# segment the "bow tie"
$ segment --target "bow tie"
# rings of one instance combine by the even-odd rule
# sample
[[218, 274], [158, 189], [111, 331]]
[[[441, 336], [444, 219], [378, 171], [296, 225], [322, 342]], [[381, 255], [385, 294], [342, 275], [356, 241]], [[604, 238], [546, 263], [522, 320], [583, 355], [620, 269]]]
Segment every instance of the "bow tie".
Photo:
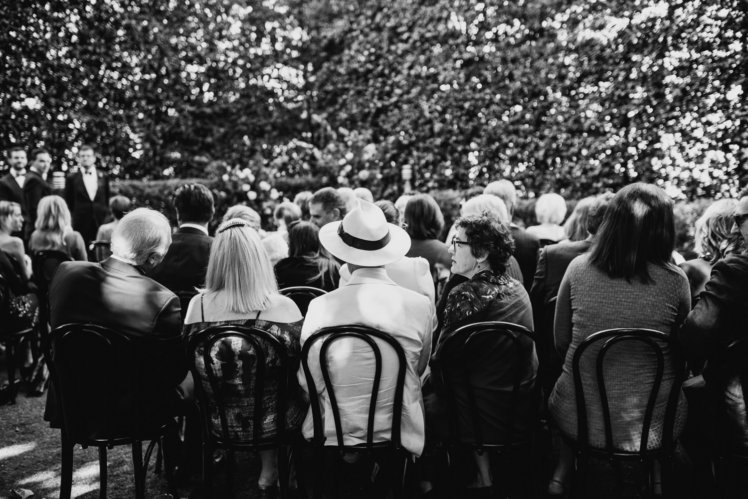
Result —
[[11, 170], [11, 174], [16, 178], [25, 176], [26, 174], [26, 169], [21, 169], [23, 170]]
[[94, 175], [95, 173], [96, 172], [92, 169], [90, 170], [84, 170], [84, 174], [87, 175]]

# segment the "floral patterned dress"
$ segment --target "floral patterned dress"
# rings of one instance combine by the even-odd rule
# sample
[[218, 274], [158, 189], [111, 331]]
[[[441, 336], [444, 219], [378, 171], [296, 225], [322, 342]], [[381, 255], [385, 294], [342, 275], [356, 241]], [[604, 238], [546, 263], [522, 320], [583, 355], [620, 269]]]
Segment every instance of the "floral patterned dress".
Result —
[[[222, 398], [226, 410], [228, 431], [232, 438], [238, 440], [249, 440], [254, 438], [254, 397], [252, 380], [256, 374], [257, 363], [256, 354], [252, 345], [238, 337], [224, 339], [213, 344], [210, 356], [214, 363], [213, 370], [219, 381], [219, 393], [214, 393], [205, 368], [203, 347], [199, 347], [195, 354], [195, 362], [199, 376], [195, 383], [199, 383], [209, 400], [216, 400], [217, 395]], [[277, 337], [285, 344], [290, 358], [289, 375], [290, 384], [287, 400], [286, 429], [294, 429], [299, 427], [306, 413], [306, 406], [295, 375], [299, 365], [301, 321], [290, 323], [278, 323], [257, 318], [248, 319], [190, 323], [185, 325], [184, 333], [186, 338], [210, 326], [237, 325], [262, 329]], [[276, 402], [279, 372], [279, 360], [272, 348], [266, 348], [267, 354], [261, 418], [262, 422], [260, 439], [274, 436], [278, 416]], [[216, 436], [221, 436], [221, 422], [219, 412], [215, 403], [206, 409], [210, 412], [212, 430]]]

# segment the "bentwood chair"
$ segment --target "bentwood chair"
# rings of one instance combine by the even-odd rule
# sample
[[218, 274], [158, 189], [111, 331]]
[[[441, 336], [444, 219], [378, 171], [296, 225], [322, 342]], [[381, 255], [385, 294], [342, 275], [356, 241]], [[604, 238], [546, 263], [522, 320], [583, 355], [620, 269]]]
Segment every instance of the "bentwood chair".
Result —
[[35, 332], [33, 328], [26, 328], [14, 326], [10, 311], [10, 303], [12, 295], [10, 287], [4, 276], [0, 273], [0, 342], [5, 346], [6, 350], [7, 374], [8, 378], [7, 397], [3, 397], [11, 404], [15, 404], [18, 388], [16, 376], [20, 359], [18, 358], [21, 353], [20, 348], [21, 344], [25, 341], [33, 338]]
[[[213, 449], [225, 449], [229, 451], [254, 451], [277, 448], [281, 498], [288, 497], [289, 463], [285, 448], [289, 440], [286, 430], [286, 411], [288, 404], [290, 378], [294, 375], [286, 345], [277, 337], [261, 329], [236, 325], [210, 326], [194, 335], [188, 341], [187, 350], [204, 428], [203, 435], [203, 480], [206, 497], [213, 492], [212, 462]], [[233, 490], [233, 471], [229, 465], [229, 488]]]
[[[606, 458], [618, 466], [622, 460], [635, 460], [640, 462], [647, 477], [650, 496], [654, 496], [654, 462], [659, 461], [662, 466], [662, 492], [666, 497], [671, 495], [673, 457], [676, 445], [674, 430], [678, 400], [685, 374], [685, 363], [671, 336], [659, 331], [648, 329], [621, 328], [601, 331], [591, 335], [579, 344], [572, 359], [572, 367], [577, 413], [577, 438], [569, 442], [576, 451], [577, 467], [572, 487], [578, 491], [586, 477], [587, 466], [590, 456], [596, 456]], [[606, 383], [635, 378], [639, 380], [642, 372], [650, 373], [653, 381], [647, 386], [631, 386], [632, 390], [639, 392], [646, 404], [642, 419], [626, 421], [628, 430], [635, 429], [640, 435], [638, 450], [624, 450], [616, 445], [613, 436], [616, 432], [611, 417], [611, 406]], [[637, 355], [639, 361], [617, 369], [610, 369], [609, 364], [624, 343], [630, 347], [638, 345], [640, 349]], [[602, 409], [602, 420], [590, 420], [588, 416], [588, 402], [597, 397]], [[590, 429], [604, 431], [604, 446], [590, 444]], [[662, 439], [659, 445], [650, 444], [650, 433], [653, 426], [662, 428]], [[583, 376], [594, 379], [597, 393], [590, 393], [583, 384]], [[669, 384], [662, 382], [668, 361], [672, 367], [673, 379]], [[663, 397], [666, 401], [665, 411], [656, 416], [655, 407], [657, 400]], [[668, 351], [670, 358], [665, 358]], [[582, 368], [583, 361], [587, 368]]]
[[96, 262], [100, 262], [110, 257], [111, 255], [111, 241], [92, 241], [91, 245]]
[[302, 315], [305, 316], [307, 312], [309, 304], [312, 300], [327, 293], [327, 291], [315, 287], [307, 286], [294, 286], [290, 287], [287, 287], [279, 291], [281, 294], [290, 298], [294, 301], [299, 308]]
[[[73, 479], [73, 453], [75, 445], [96, 446], [99, 452], [100, 498], [107, 498], [107, 449], [120, 445], [131, 445], [135, 480], [135, 498], [145, 498], [145, 480], [149, 460], [156, 443], [160, 441], [163, 449], [166, 437], [176, 431], [168, 393], [176, 388], [161, 386], [154, 374], [158, 374], [159, 366], [156, 361], [166, 352], [182, 351], [181, 338], [166, 339], [154, 338], [134, 338], [114, 330], [93, 324], [67, 324], [52, 330], [47, 358], [52, 380], [48, 403], [52, 402], [57, 412], [53, 419], [61, 423], [62, 455], [61, 498], [70, 499]], [[163, 452], [170, 492], [176, 497], [169, 452]], [[151, 441], [143, 458], [142, 444]]]
[[[403, 348], [395, 338], [384, 332], [361, 325], [345, 325], [333, 327], [322, 328], [307, 339], [302, 348], [301, 361], [309, 395], [313, 421], [314, 434], [311, 444], [316, 454], [314, 478], [314, 497], [322, 497], [322, 479], [327, 475], [323, 469], [328, 458], [333, 457], [333, 466], [339, 466], [346, 456], [363, 454], [378, 463], [388, 479], [388, 486], [394, 493], [395, 497], [404, 497], [404, 480], [409, 454], [401, 445], [401, 425], [406, 366], [406, 358]], [[341, 405], [348, 405], [351, 401], [339, 397], [335, 382], [350, 379], [345, 367], [356, 364], [356, 359], [347, 357], [343, 366], [330, 360], [337, 348], [348, 349], [353, 341], [362, 343], [372, 352], [374, 359], [374, 370], [371, 374], [371, 390], [368, 394], [368, 404], [365, 442], [357, 445], [346, 445], [347, 425], [341, 410]], [[379, 411], [380, 422], [382, 407], [377, 405], [383, 394], [393, 391], [391, 410], [388, 415], [391, 422], [388, 441], [374, 441], [375, 422]], [[324, 414], [320, 394], [324, 389], [316, 383], [310, 365], [312, 348], [321, 343], [317, 360], [332, 414]], [[382, 387], [383, 373], [382, 347], [388, 348], [394, 353], [397, 363], [396, 371], [388, 372], [388, 376], [395, 375], [394, 385]], [[335, 429], [335, 442], [328, 442], [324, 430], [325, 422], [331, 415]], [[340, 473], [332, 473], [327, 481], [335, 490], [333, 497], [340, 497]], [[325, 452], [326, 448], [336, 452]]]
[[540, 384], [536, 378], [533, 365], [535, 345], [532, 332], [523, 326], [506, 322], [490, 321], [466, 325], [455, 331], [442, 345], [440, 356], [432, 362], [432, 372], [438, 394], [444, 397], [443, 406], [447, 408], [448, 428], [446, 443], [450, 460], [452, 497], [460, 496], [454, 456], [473, 452], [488, 455], [491, 462], [494, 494], [503, 497], [525, 497], [529, 496], [530, 458], [538, 423], [538, 414], [540, 406]]

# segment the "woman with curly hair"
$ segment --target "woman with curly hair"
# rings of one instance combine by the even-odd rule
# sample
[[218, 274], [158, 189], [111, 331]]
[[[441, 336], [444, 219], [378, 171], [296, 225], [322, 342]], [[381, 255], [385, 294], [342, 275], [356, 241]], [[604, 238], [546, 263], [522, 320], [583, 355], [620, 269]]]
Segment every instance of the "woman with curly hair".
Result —
[[703, 290], [711, 274], [712, 268], [716, 262], [734, 253], [739, 253], [743, 244], [742, 238], [738, 232], [733, 232], [733, 213], [737, 204], [735, 199], [724, 199], [715, 202], [709, 206], [695, 224], [695, 247], [699, 257], [684, 262], [679, 265], [685, 272], [688, 278], [691, 291], [692, 302], [694, 306], [697, 297]]
[[[529, 336], [519, 338], [519, 358], [514, 356], [513, 346], [504, 337], [497, 341], [494, 348], [482, 348], [480, 352], [465, 353], [460, 346], [454, 347], [460, 340], [453, 339], [461, 326], [486, 321], [504, 321], [533, 329], [533, 319], [530, 299], [521, 281], [507, 275], [507, 264], [514, 248], [514, 243], [509, 228], [492, 215], [461, 217], [456, 223], [456, 233], [450, 242], [451, 273], [468, 279], [452, 289], [447, 297], [441, 334], [434, 341], [435, 346], [431, 365], [438, 371], [448, 356], [448, 364], [468, 363], [472, 366], [468, 379], [451, 379], [450, 385], [465, 387], [468, 383], [474, 395], [477, 413], [481, 417], [484, 442], [506, 442], [510, 435], [516, 435], [530, 428], [525, 426], [537, 404], [532, 403], [537, 369], [537, 358], [533, 341]], [[432, 376], [434, 393], [426, 397], [427, 427], [431, 426], [437, 438], [446, 436], [447, 429], [442, 428], [446, 413], [440, 376]], [[470, 488], [483, 489], [492, 485], [487, 454], [475, 454], [476, 477]], [[511, 398], [514, 379], [514, 365], [511, 360], [496, 365], [497, 354], [518, 362], [521, 375], [520, 393], [517, 399]], [[469, 420], [470, 407], [463, 395], [455, 397], [458, 421]], [[513, 418], [511, 414], [521, 414], [529, 416]]]

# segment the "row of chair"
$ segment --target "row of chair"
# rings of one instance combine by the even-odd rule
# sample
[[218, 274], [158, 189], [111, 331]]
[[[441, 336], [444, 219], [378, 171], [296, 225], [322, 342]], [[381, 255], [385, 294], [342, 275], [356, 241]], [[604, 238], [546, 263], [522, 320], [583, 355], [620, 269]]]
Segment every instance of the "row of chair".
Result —
[[[405, 373], [405, 357], [402, 347], [387, 334], [362, 326], [351, 325], [323, 329], [313, 335], [304, 345], [301, 357], [302, 369], [308, 383], [315, 438], [305, 444], [320, 453], [333, 446], [342, 453], [353, 451], [385, 451], [402, 462], [389, 482], [397, 497], [405, 497], [404, 475], [408, 460], [400, 440], [400, 420]], [[135, 340], [99, 326], [75, 324], [59, 328], [52, 333], [50, 365], [64, 416], [63, 433], [63, 497], [68, 497], [71, 482], [72, 444], [94, 445], [100, 448], [102, 485], [101, 497], [105, 497], [106, 447], [130, 443], [133, 447], [137, 497], [144, 497], [144, 474], [147, 467], [138, 450], [142, 442], [162, 440], [175, 428], [170, 417], [165, 417], [154, 424], [143, 418], [147, 380], [139, 369], [138, 351], [154, 347], [153, 341], [160, 341], [159, 347], [166, 347], [162, 340], [145, 339]], [[647, 449], [648, 433], [654, 422], [653, 405], [659, 391], [664, 367], [663, 349], [671, 346], [669, 336], [656, 331], [640, 330], [609, 330], [592, 335], [582, 343], [575, 354], [573, 365], [577, 393], [579, 437], [575, 443], [582, 473], [588, 456], [597, 453], [613, 459], [636, 458], [650, 466], [654, 459], [668, 462], [674, 450], [674, 441], [666, 439], [658, 449]], [[288, 497], [288, 446], [295, 442], [285, 427], [285, 418], [278, 416], [272, 438], [260, 438], [261, 418], [266, 410], [261, 395], [266, 382], [264, 362], [271, 350], [282, 365], [274, 409], [284, 415], [289, 387], [295, 375], [288, 368], [290, 361], [284, 345], [272, 335], [260, 329], [237, 326], [219, 326], [208, 328], [194, 335], [187, 345], [187, 353], [195, 380], [197, 397], [204, 423], [204, 482], [208, 496], [212, 488], [212, 453], [215, 448], [236, 451], [278, 447], [281, 496]], [[594, 345], [602, 345], [596, 353], [596, 375], [600, 391], [597, 395], [606, 407], [604, 366], [612, 347], [625, 341], [645, 343], [655, 353], [656, 365], [650, 366], [657, 374], [650, 391], [642, 431], [642, 445], [638, 452], [621, 452], [613, 447], [611, 421], [606, 408], [604, 421], [587, 421], [585, 404], [593, 394], [585, 394], [581, 387], [580, 361]], [[344, 444], [344, 429], [327, 360], [337, 341], [353, 337], [375, 351], [376, 365], [369, 402], [366, 444], [354, 448]], [[242, 345], [255, 351], [255, 368], [250, 385], [242, 392], [253, 398], [253, 413], [245, 416], [254, 422], [254, 434], [238, 437], [229, 430], [227, 404], [219, 397], [220, 370], [211, 354], [218, 343]], [[470, 363], [451, 364], [448, 356], [435, 371], [455, 397], [456, 390], [468, 394], [471, 429], [465, 433], [465, 418], [452, 409], [449, 414], [450, 435], [447, 450], [466, 447], [474, 451], [502, 454], [533, 446], [532, 433], [517, 435], [500, 442], [485, 440], [481, 430], [483, 419], [476, 409], [471, 386], [453, 386], [450, 381], [457, 370], [470, 371]], [[395, 399], [391, 415], [392, 427], [389, 442], [373, 441], [374, 415], [381, 376], [381, 350], [383, 346], [394, 350], [399, 361]], [[522, 335], [532, 337], [532, 333], [520, 326], [504, 323], [480, 323], [466, 326], [451, 339], [454, 349], [485, 349], [487, 343], [500, 340], [514, 346]], [[336, 437], [334, 443], [325, 440], [320, 403], [308, 363], [311, 347], [321, 341], [320, 359], [325, 387], [330, 398]], [[668, 409], [661, 424], [672, 429], [679, 383], [671, 387]], [[588, 441], [589, 427], [604, 428], [606, 440], [605, 448], [593, 448]], [[512, 387], [511, 397], [516, 397], [519, 390], [519, 366], [506, 372]], [[122, 420], [123, 414], [128, 424], [115, 428], [107, 428], [107, 421]], [[195, 354], [198, 350], [202, 351], [204, 371], [197, 370]], [[314, 482], [315, 498], [323, 494], [321, 483]], [[209, 415], [218, 410], [218, 425]], [[116, 409], [121, 417], [113, 418], [109, 412]], [[324, 460], [321, 454], [313, 461], [320, 465]], [[453, 409], [459, 405], [453, 400], [447, 405]], [[97, 369], [97, 376], [89, 376], [93, 368]], [[511, 417], [528, 417], [518, 414]]]

